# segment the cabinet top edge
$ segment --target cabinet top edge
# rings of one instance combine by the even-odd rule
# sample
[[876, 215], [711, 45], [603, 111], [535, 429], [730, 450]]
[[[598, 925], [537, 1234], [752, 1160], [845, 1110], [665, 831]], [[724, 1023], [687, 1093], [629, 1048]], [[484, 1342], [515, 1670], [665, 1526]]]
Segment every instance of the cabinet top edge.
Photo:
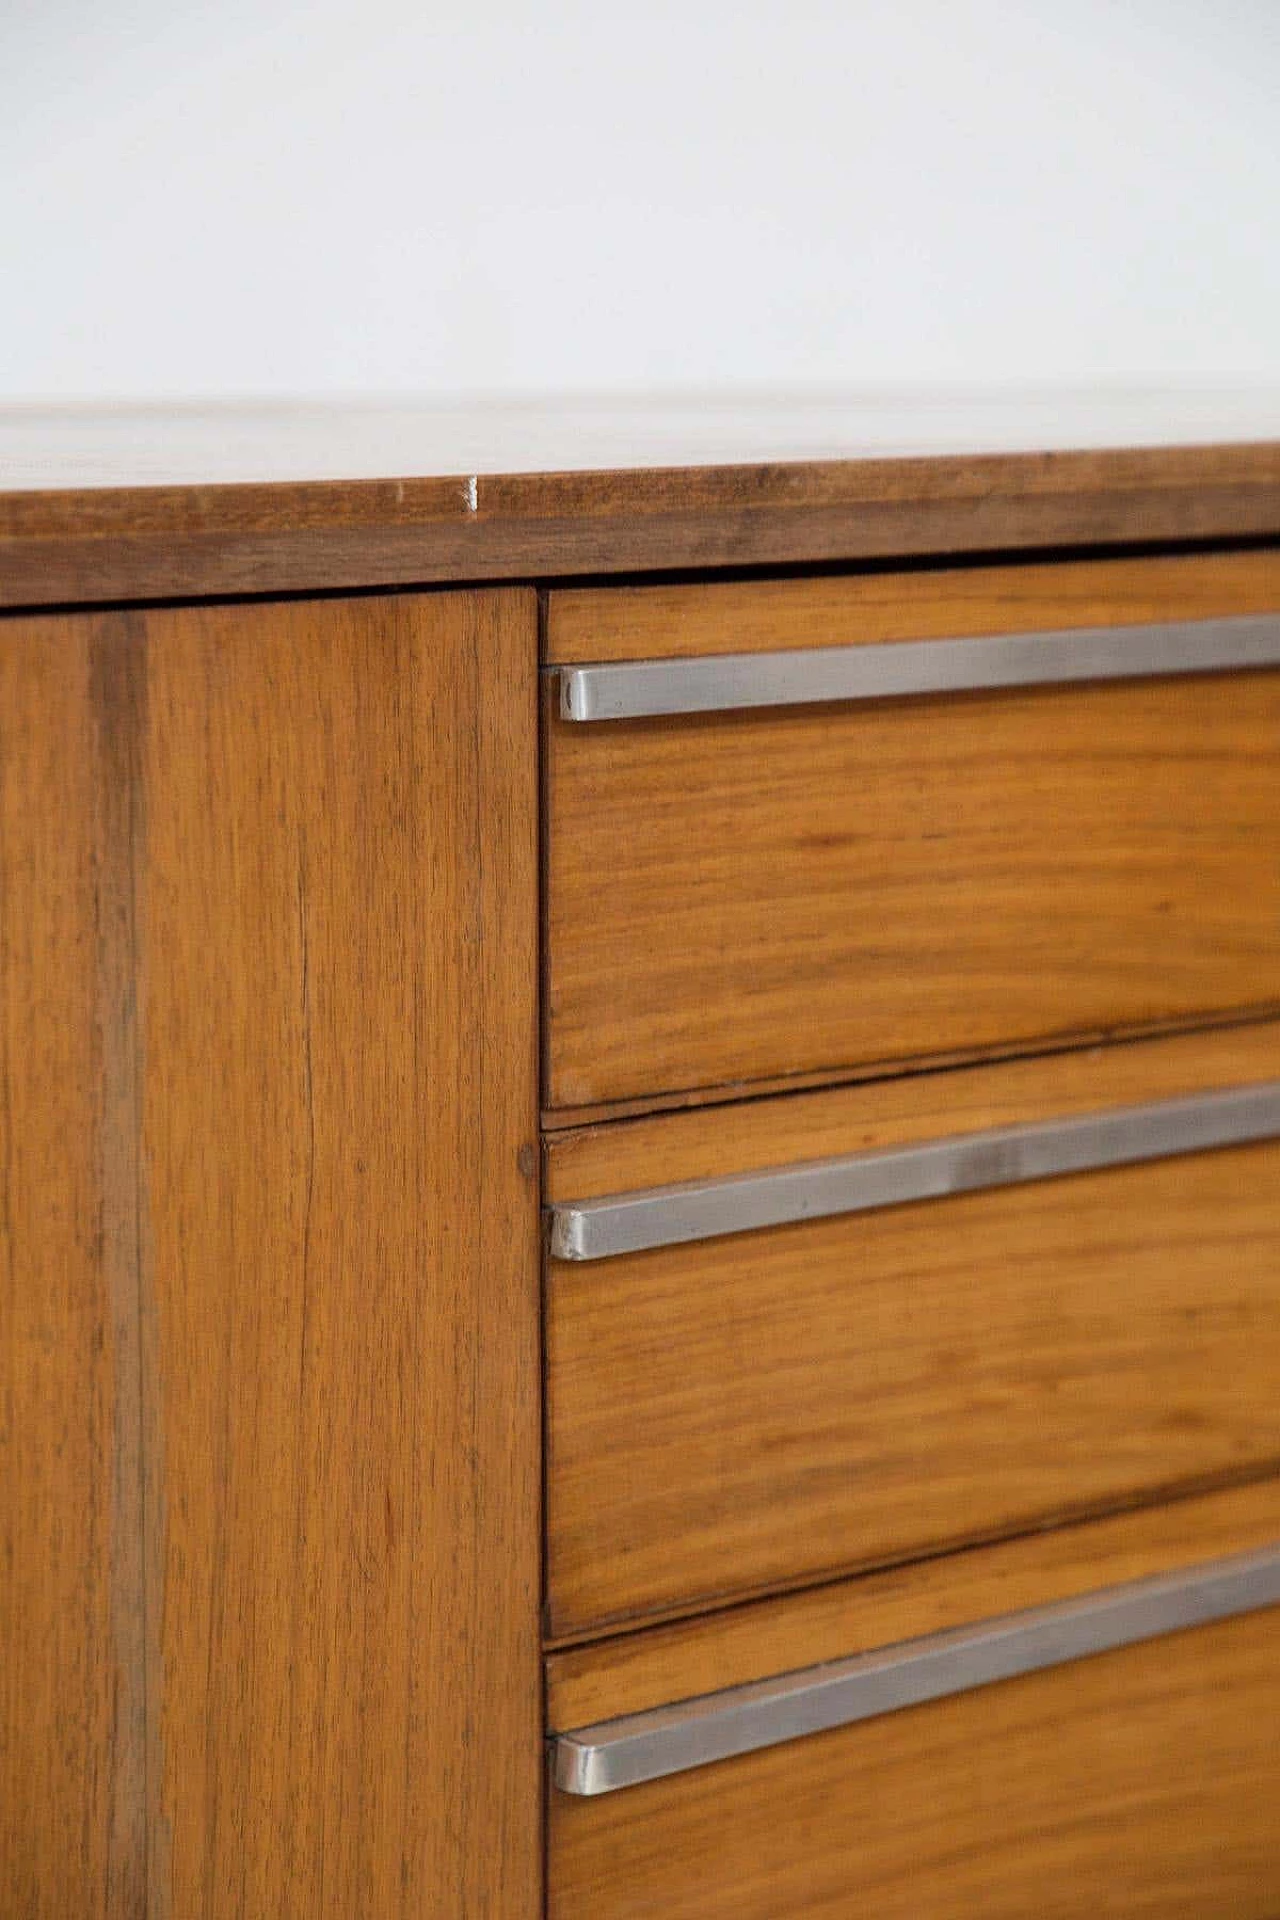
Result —
[[985, 551], [1280, 536], [1280, 388], [1046, 394], [875, 396], [496, 404], [0, 408], [0, 607], [689, 569], [870, 561]]

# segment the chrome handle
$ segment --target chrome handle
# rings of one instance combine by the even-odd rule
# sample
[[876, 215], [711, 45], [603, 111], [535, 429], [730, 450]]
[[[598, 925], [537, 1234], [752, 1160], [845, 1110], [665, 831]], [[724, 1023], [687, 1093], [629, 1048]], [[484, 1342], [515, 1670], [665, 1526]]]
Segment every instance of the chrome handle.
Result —
[[577, 1796], [599, 1795], [1023, 1675], [1280, 1603], [1280, 1544], [1256, 1552], [1202, 1564], [1180, 1573], [1132, 1582], [1066, 1602], [1031, 1609], [766, 1680], [558, 1734], [553, 1739], [554, 1780], [560, 1790]]
[[550, 1253], [559, 1260], [586, 1261], [775, 1226], [1267, 1139], [1280, 1135], [1280, 1080], [1249, 1087], [1051, 1121], [1015, 1126], [783, 1167], [764, 1172], [670, 1185], [553, 1206], [550, 1212]]
[[1189, 674], [1280, 665], [1280, 615], [1263, 614], [1194, 621], [817, 648], [791, 651], [557, 667], [560, 717], [569, 722], [597, 722], [677, 714], [897, 697], [1031, 685]]

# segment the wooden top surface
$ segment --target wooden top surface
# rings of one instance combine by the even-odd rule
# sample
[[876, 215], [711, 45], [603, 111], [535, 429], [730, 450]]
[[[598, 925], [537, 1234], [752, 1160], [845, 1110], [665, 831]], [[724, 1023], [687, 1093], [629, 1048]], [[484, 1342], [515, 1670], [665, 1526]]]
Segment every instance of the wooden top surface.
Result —
[[1056, 393], [835, 395], [773, 400], [722, 398], [472, 404], [404, 403], [0, 409], [0, 605], [19, 605], [710, 567], [888, 559], [919, 554], [1280, 535], [1280, 389], [1203, 388]]

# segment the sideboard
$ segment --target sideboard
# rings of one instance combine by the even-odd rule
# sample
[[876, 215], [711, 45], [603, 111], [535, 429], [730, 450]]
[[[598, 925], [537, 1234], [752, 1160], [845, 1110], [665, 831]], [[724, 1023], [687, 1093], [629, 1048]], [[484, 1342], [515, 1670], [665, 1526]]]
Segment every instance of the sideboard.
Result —
[[1275, 1915], [1280, 1904], [1280, 415], [1156, 396], [757, 407], [0, 414], [0, 1912], [27, 1920], [621, 1920], [625, 1917]]

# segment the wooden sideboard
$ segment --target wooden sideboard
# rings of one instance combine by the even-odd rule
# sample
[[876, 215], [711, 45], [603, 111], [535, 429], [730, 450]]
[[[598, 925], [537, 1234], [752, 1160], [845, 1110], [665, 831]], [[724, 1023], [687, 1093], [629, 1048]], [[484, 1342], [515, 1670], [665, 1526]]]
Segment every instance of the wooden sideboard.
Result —
[[1257, 433], [1214, 435], [1212, 405], [1153, 395], [1135, 400], [610, 412], [416, 409], [0, 416], [0, 1913], [22, 1920], [622, 1920], [624, 1916], [1274, 1914], [1280, 1910], [1280, 439], [1280, 407], [1260, 395]]

